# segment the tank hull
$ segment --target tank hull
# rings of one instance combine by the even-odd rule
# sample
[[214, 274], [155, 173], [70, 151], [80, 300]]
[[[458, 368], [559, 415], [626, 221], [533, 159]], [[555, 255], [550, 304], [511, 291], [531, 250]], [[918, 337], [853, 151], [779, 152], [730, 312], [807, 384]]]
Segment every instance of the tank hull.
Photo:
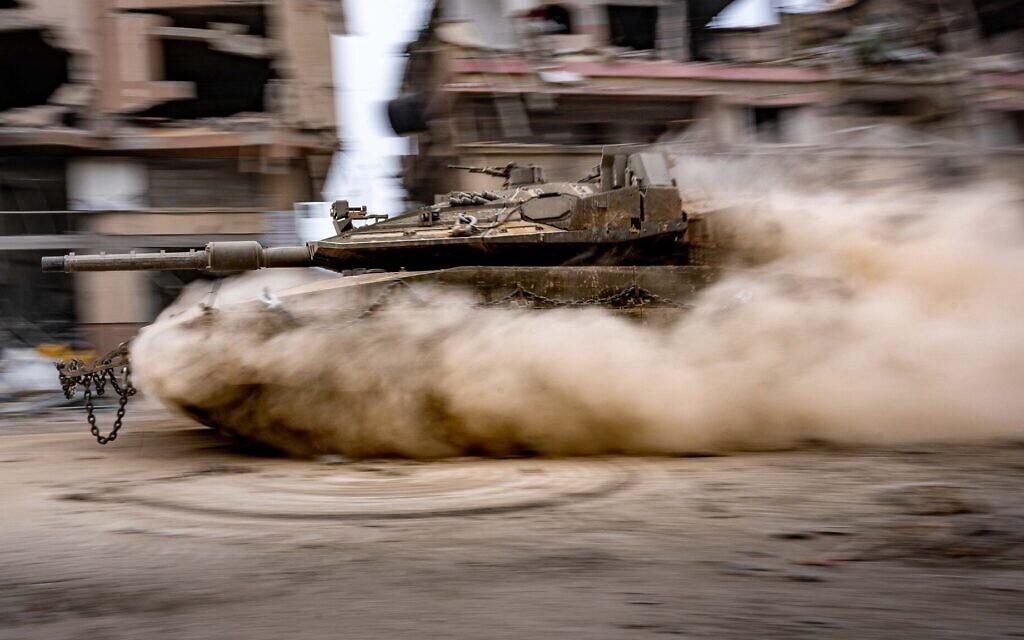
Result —
[[[282, 291], [277, 294], [286, 304], [293, 298], [328, 305], [334, 299], [356, 300], [366, 305], [374, 304], [384, 292], [396, 285], [434, 285], [462, 292], [473, 297], [478, 304], [499, 306], [505, 304], [521, 307], [547, 308], [561, 306], [598, 306], [642, 319], [651, 315], [679, 315], [699, 292], [716, 280], [721, 270], [717, 267], [685, 265], [638, 266], [589, 266], [539, 266], [468, 266], [434, 270], [368, 273], [334, 278]], [[638, 297], [597, 304], [628, 291], [638, 293]]]
[[600, 242], [589, 236], [575, 239], [570, 233], [559, 237], [542, 235], [495, 240], [471, 238], [429, 243], [401, 242], [350, 245], [318, 242], [312, 256], [315, 265], [337, 271], [361, 268], [391, 270], [431, 270], [470, 266], [493, 267], [531, 266], [552, 268], [565, 265], [594, 264], [611, 266], [684, 265], [689, 264], [689, 246], [684, 240], [685, 230], [638, 237], [627, 236]]

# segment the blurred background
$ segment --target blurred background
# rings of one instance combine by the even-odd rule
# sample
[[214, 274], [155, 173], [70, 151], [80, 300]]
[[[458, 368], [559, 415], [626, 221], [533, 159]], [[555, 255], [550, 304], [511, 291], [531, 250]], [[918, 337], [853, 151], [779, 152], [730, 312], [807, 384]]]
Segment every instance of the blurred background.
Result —
[[329, 236], [328, 202], [340, 198], [391, 215], [414, 203], [432, 203], [436, 193], [490, 187], [489, 178], [445, 169], [451, 163], [494, 166], [514, 162], [543, 165], [550, 180], [578, 180], [597, 163], [603, 145], [646, 142], [678, 153], [773, 157], [797, 171], [815, 171], [831, 183], [861, 188], [921, 179], [943, 183], [981, 175], [1020, 181], [1024, 167], [1024, 4], [1005, 0], [641, 0], [544, 2], [523, 0], [0, 0], [0, 342], [5, 393], [51, 386], [48, 358], [65, 351], [105, 353], [154, 318], [196, 274], [161, 272], [42, 274], [40, 257], [74, 252], [183, 250], [212, 240], [253, 239], [272, 246]]

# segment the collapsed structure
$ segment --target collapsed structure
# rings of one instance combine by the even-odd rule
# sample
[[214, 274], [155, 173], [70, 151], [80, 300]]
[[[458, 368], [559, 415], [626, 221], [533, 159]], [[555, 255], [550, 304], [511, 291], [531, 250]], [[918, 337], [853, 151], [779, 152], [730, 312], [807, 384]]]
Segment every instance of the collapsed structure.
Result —
[[121, 341], [175, 295], [182, 282], [174, 275], [83, 274], [74, 280], [47, 278], [38, 273], [39, 257], [69, 250], [158, 250], [193, 246], [196, 236], [264, 240], [275, 233], [273, 211], [285, 211], [319, 193], [337, 142], [329, 32], [343, 28], [340, 3], [330, 0], [5, 0], [0, 1], [0, 240], [0, 324], [10, 332], [1, 342], [28, 343], [69, 341], [76, 323], [88, 328], [86, 341], [102, 349]]
[[719, 153], [774, 154], [827, 167], [844, 180], [894, 179], [922, 169], [948, 175], [980, 165], [1003, 176], [1020, 176], [1024, 145], [1024, 9], [1020, 4], [988, 0], [942, 2], [871, 0], [834, 0], [803, 4], [814, 11], [779, 12], [776, 24], [739, 29], [715, 19], [731, 3], [727, 0], [575, 0], [552, 3], [505, 0], [437, 0], [429, 25], [409, 47], [402, 95], [388, 106], [393, 130], [415, 138], [417, 152], [404, 160], [404, 183], [414, 201], [428, 202], [434, 192], [485, 187], [480, 176], [443, 172], [445, 164], [502, 165], [511, 161], [545, 164], [552, 179], [575, 179], [595, 164], [602, 144], [667, 142], [687, 149]]

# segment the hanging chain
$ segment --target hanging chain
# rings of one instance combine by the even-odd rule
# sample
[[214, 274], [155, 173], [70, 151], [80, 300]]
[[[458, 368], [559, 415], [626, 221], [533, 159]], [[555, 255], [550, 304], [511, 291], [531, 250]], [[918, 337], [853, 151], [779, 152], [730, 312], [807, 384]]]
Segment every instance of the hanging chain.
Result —
[[[55, 363], [63, 392], [66, 398], [72, 399], [78, 387], [82, 387], [87, 417], [91, 432], [99, 444], [104, 445], [115, 440], [122, 425], [128, 399], [137, 393], [132, 383], [129, 356], [128, 343], [124, 342], [116, 349], [105, 356], [87, 364], [77, 360], [59, 361]], [[108, 383], [118, 397], [118, 407], [111, 431], [106, 435], [102, 434], [97, 426], [93, 398], [105, 395]]]

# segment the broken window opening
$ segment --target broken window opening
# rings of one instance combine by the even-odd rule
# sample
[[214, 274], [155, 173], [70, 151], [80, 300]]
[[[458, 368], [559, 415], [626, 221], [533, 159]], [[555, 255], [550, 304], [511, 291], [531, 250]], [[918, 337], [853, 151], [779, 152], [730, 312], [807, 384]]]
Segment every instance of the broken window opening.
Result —
[[884, 101], [868, 101], [852, 103], [853, 108], [858, 115], [875, 118], [885, 118], [906, 117], [916, 115], [919, 111], [918, 105], [914, 101], [908, 100], [886, 100]]
[[771, 144], [776, 144], [784, 142], [783, 119], [787, 108], [773, 107], [754, 107], [752, 112], [754, 131], [754, 137], [757, 142]]
[[610, 41], [611, 45], [637, 50], [650, 50], [655, 48], [656, 41], [658, 6], [610, 5], [607, 8]]
[[139, 117], [186, 119], [225, 117], [245, 112], [263, 112], [267, 111], [266, 98], [268, 84], [277, 77], [273, 69], [272, 60], [253, 58], [212, 50], [206, 42], [179, 40], [164, 40], [163, 46], [165, 80], [189, 82], [195, 86], [195, 98], [167, 102], [138, 113]]
[[0, 93], [0, 111], [16, 108], [44, 105], [57, 89], [69, 81], [69, 52], [50, 45], [46, 40], [42, 30], [0, 32], [0, 84], [4, 89]]
[[75, 111], [67, 110], [60, 115], [60, 121], [62, 126], [69, 128], [78, 128], [82, 123], [82, 119], [81, 114]]
[[1008, 1], [1004, 2], [983, 2], [975, 3], [975, 15], [984, 37], [989, 38], [997, 34], [1024, 28], [1024, 6], [1019, 2]]

